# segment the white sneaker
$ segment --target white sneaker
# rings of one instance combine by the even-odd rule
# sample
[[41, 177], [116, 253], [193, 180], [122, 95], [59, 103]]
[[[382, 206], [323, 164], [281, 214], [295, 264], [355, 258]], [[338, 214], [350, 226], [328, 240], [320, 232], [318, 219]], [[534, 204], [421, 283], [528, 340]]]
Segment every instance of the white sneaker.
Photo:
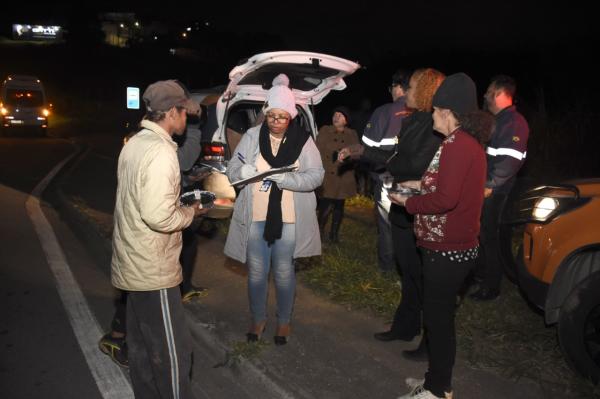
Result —
[[423, 385], [425, 381], [425, 379], [413, 378], [409, 377], [405, 379], [405, 383], [408, 388], [412, 390], [413, 390], [419, 386]]
[[397, 398], [398, 399], [452, 399], [452, 392], [445, 392], [445, 397], [441, 398], [433, 394], [431, 391], [427, 390], [423, 387], [424, 379], [407, 378], [405, 381], [408, 387], [411, 388], [410, 392], [404, 395]]

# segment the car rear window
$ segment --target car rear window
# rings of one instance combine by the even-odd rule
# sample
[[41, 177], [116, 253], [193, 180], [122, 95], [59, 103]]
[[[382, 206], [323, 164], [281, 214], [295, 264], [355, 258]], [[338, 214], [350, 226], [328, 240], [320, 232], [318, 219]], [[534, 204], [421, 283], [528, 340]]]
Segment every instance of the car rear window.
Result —
[[35, 90], [12, 89], [8, 89], [5, 101], [5, 103], [11, 105], [21, 107], [36, 107], [43, 106], [43, 96], [41, 91]]
[[263, 89], [268, 89], [272, 86], [272, 81], [279, 73], [284, 73], [290, 78], [290, 87], [297, 90], [304, 91], [310, 91], [317, 87], [323, 79], [334, 76], [340, 72], [338, 70], [310, 64], [303, 64], [273, 63], [260, 68], [255, 71], [250, 73], [241, 80], [237, 85], [263, 85]]

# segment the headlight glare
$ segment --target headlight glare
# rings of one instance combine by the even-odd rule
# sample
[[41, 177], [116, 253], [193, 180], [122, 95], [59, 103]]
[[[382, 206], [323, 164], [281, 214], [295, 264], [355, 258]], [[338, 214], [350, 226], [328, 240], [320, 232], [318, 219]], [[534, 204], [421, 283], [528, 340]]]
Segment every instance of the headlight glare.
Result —
[[556, 210], [559, 204], [558, 200], [554, 198], [548, 197], [541, 197], [535, 204], [532, 213], [533, 218], [538, 220], [543, 221], [547, 220], [550, 215]]

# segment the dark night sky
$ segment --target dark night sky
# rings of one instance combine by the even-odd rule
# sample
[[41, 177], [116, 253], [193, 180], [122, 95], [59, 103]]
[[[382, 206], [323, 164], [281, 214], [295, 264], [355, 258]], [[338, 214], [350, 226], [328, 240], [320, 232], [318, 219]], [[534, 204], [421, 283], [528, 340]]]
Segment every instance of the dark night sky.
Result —
[[216, 30], [244, 32], [266, 32], [283, 36], [293, 44], [306, 45], [308, 41], [316, 39], [327, 44], [334, 43], [341, 47], [351, 47], [353, 38], [370, 38], [371, 45], [382, 49], [404, 45], [426, 44], [454, 46], [460, 47], [490, 45], [497, 46], [550, 45], [558, 42], [578, 40], [598, 35], [598, 25], [589, 6], [563, 2], [558, 5], [522, 0], [508, 0], [501, 2], [490, 2], [467, 0], [458, 2], [422, 1], [396, 1], [370, 1], [354, 8], [343, 2], [313, 1], [281, 2], [212, 2], [218, 4], [207, 6], [205, 0], [193, 3], [178, 2], [153, 4], [124, 2], [102, 2], [75, 7], [66, 3], [49, 3], [18, 5], [12, 10], [3, 10], [2, 22], [20, 18], [64, 21], [74, 15], [86, 12], [109, 11], [132, 11], [144, 18], [161, 19], [171, 22], [179, 20], [183, 24], [196, 20], [209, 20]]
[[424, 46], [458, 48], [488, 47], [504, 49], [553, 45], [566, 42], [575, 43], [598, 35], [598, 25], [595, 20], [595, 14], [587, 7], [570, 2], [566, 8], [564, 2], [559, 6], [524, 0], [509, 0], [501, 2], [491, 2], [468, 0], [458, 2], [422, 1], [405, 1], [398, 0], [389, 2], [375, 1], [361, 1], [363, 5], [356, 7], [347, 6], [349, 2], [294, 2], [292, 7], [289, 2], [224, 2], [222, 7], [203, 8], [173, 7], [168, 10], [146, 10], [142, 13], [154, 18], [179, 19], [183, 22], [195, 18], [210, 20], [215, 28], [230, 31], [265, 32], [283, 36], [290, 48], [325, 47], [329, 49], [339, 48], [340, 52], [384, 52], [404, 47], [409, 49]]
[[[158, 79], [179, 78], [194, 89], [227, 83], [228, 72], [239, 60], [263, 51], [300, 50], [328, 53], [359, 62], [364, 68], [347, 78], [348, 88], [342, 92], [331, 93], [317, 109], [319, 125], [327, 121], [332, 107], [343, 103], [355, 111], [363, 99], [370, 99], [373, 106], [389, 101], [388, 85], [393, 71], [399, 68], [433, 67], [447, 74], [464, 71], [476, 81], [481, 97], [491, 76], [502, 73], [514, 76], [518, 82], [517, 105], [538, 132], [532, 146], [547, 159], [555, 161], [565, 154], [588, 152], [577, 160], [589, 160], [588, 164], [567, 159], [565, 165], [573, 165], [573, 176], [583, 171], [597, 175], [598, 121], [600, 117], [596, 104], [600, 85], [597, 77], [600, 63], [596, 61], [600, 28], [594, 6], [577, 1], [562, 2], [515, 0], [488, 2], [477, 0], [446, 2], [424, 0], [383, 2], [359, 0], [359, 6], [351, 6], [350, 2], [306, 1], [198, 1], [192, 2], [162, 2], [158, 4], [119, 2], [42, 3], [21, 2], [11, 9], [5, 7], [0, 14], [0, 35], [10, 35], [11, 23], [34, 23], [63, 25], [72, 32], [90, 25], [85, 20], [95, 21], [99, 12], [134, 12], [143, 24], [159, 20], [179, 29], [209, 21], [210, 27], [198, 32], [197, 41], [179, 39], [154, 46], [142, 46], [123, 49], [90, 46], [90, 41], [82, 38], [53, 49], [29, 49], [31, 54], [56, 62], [31, 62], [25, 57], [13, 60], [0, 58], [0, 71], [8, 72], [19, 65], [30, 71], [43, 66], [46, 70], [34, 71], [55, 85], [56, 92], [86, 90], [89, 98], [113, 99], [125, 84], [143, 86]], [[169, 52], [170, 47], [192, 47], [200, 56], [194, 58], [172, 57]]]
[[[212, 34], [239, 40], [264, 33], [262, 40], [272, 38], [274, 45], [260, 47], [265, 50], [307, 50], [328, 53], [360, 62], [369, 71], [358, 77], [352, 77], [354, 86], [364, 84], [386, 85], [393, 70], [400, 66], [409, 68], [431, 66], [448, 73], [463, 70], [481, 81], [496, 73], [510, 73], [522, 81], [546, 75], [558, 80], [574, 72], [584, 86], [590, 79], [584, 79], [588, 72], [595, 73], [596, 65], [592, 65], [592, 49], [596, 48], [600, 30], [590, 6], [573, 1], [557, 5], [523, 0], [507, 0], [500, 2], [465, 0], [458, 2], [444, 2], [428, 0], [410, 1], [362, 1], [360, 6], [349, 6], [349, 2], [307, 1], [283, 2], [256, 1], [248, 2], [217, 1], [208, 7], [206, 1], [190, 2], [162, 2], [158, 4], [119, 2], [86, 3], [77, 7], [64, 3], [25, 4], [13, 10], [4, 10], [0, 17], [4, 31], [14, 22], [58, 23], [68, 27], [77, 18], [95, 18], [98, 12], [135, 12], [141, 21], [160, 20], [182, 28], [195, 22], [209, 22]], [[237, 61], [254, 53], [239, 46], [233, 48]], [[222, 61], [227, 72], [231, 67], [231, 59]], [[222, 45], [229, 46], [226, 39]]]

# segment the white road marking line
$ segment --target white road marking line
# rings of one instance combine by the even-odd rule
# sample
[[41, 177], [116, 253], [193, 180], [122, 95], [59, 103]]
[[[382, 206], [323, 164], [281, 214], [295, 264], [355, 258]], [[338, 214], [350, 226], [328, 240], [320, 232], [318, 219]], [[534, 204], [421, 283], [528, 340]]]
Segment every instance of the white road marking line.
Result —
[[49, 183], [59, 171], [75, 154], [75, 152], [54, 167], [50, 173], [36, 186], [26, 202], [26, 210], [33, 224], [46, 255], [47, 261], [56, 280], [57, 289], [66, 311], [76, 337], [84, 355], [89, 368], [104, 399], [123, 399], [134, 398], [131, 386], [123, 371], [98, 349], [97, 343], [103, 332], [88, 305], [74, 276], [52, 228], [41, 209], [39, 198]]

